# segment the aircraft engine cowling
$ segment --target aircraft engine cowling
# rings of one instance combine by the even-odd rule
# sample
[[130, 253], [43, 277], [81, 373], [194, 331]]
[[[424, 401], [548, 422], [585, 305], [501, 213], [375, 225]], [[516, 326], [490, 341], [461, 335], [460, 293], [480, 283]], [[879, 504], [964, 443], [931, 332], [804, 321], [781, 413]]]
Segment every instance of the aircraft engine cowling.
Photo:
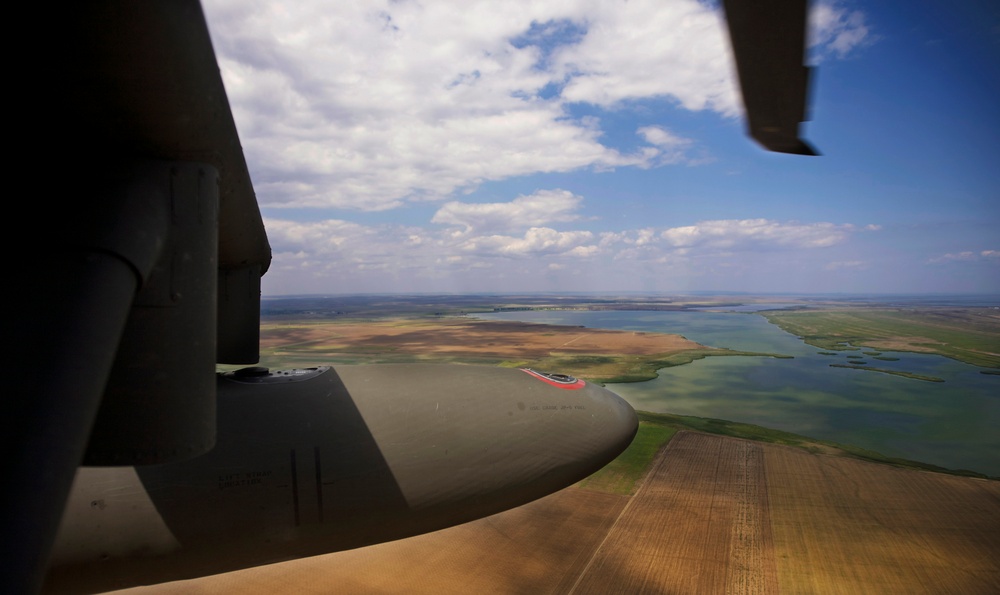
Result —
[[349, 549], [437, 530], [512, 508], [569, 486], [604, 466], [627, 447], [639, 426], [635, 412], [625, 401], [602, 387], [566, 376], [487, 366], [404, 364], [325, 367], [278, 371], [255, 367], [217, 375], [219, 438], [213, 451], [192, 460], [136, 467], [80, 468], [57, 541], [46, 589], [55, 591], [104, 590], [195, 577], [293, 558]]

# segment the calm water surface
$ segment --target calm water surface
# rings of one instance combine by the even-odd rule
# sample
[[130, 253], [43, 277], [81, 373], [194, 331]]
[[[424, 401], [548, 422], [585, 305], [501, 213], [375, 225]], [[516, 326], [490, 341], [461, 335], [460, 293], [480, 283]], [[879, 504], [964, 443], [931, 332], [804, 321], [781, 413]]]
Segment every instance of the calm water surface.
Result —
[[[954, 469], [968, 469], [1000, 477], [1000, 377], [980, 374], [981, 368], [934, 355], [882, 352], [882, 356], [897, 357], [899, 361], [880, 361], [864, 355], [863, 350], [826, 355], [753, 313], [706, 311], [689, 312], [519, 311], [478, 315], [485, 319], [518, 321], [679, 334], [707, 346], [794, 356], [794, 360], [762, 357], [712, 357], [659, 371], [659, 378], [648, 382], [608, 385], [637, 409], [740, 421], [868, 448], [887, 455], [922, 461]], [[869, 371], [829, 367], [831, 363], [849, 363], [863, 360], [866, 365], [943, 378], [942, 384]], [[862, 356], [861, 360], [847, 359], [848, 355]]]

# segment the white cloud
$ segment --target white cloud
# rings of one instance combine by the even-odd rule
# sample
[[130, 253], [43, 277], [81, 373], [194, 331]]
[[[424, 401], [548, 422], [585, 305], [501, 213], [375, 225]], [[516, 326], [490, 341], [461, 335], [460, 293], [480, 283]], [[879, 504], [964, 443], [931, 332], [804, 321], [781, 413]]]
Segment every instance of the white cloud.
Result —
[[706, 4], [693, 1], [664, 2], [653, 0], [636, 0], [628, 3], [595, 2], [586, 10], [587, 33], [579, 43], [559, 48], [553, 59], [554, 68], [567, 82], [562, 96], [569, 102], [584, 102], [608, 107], [627, 100], [656, 97], [669, 98], [689, 110], [713, 110], [730, 116], [738, 114], [736, 87], [732, 78], [727, 39], [720, 14]]
[[[581, 197], [562, 189], [545, 189], [507, 201], [480, 203], [455, 199], [485, 181], [543, 173], [703, 163], [705, 150], [697, 138], [688, 138], [663, 125], [634, 124], [636, 148], [615, 150], [598, 116], [570, 117], [583, 102], [590, 114], [647, 109], [653, 100], [730, 117], [739, 112], [725, 32], [715, 3], [693, 0], [611, 2], [598, 0], [467, 2], [380, 0], [352, 3], [305, 0], [291, 4], [248, 0], [205, 0], [206, 14], [260, 204], [264, 207], [330, 207], [385, 211], [419, 199], [441, 201], [431, 226], [365, 225], [337, 219], [306, 223], [270, 218], [266, 222], [275, 258], [265, 282], [280, 285], [302, 270], [333, 290], [396, 279], [455, 278], [489, 269], [491, 275], [584, 271], [595, 261], [641, 263], [653, 269], [710, 256], [721, 259], [740, 250], [776, 250], [829, 246], [845, 240], [855, 228], [827, 223], [802, 224], [761, 220], [711, 221], [670, 229], [661, 226], [600, 232], [586, 228]], [[822, 3], [823, 12], [814, 18], [815, 44], [834, 57], [871, 38], [862, 18], [838, 4]]]
[[596, 246], [591, 245], [595, 235], [588, 231], [575, 231], [561, 232], [545, 227], [532, 227], [521, 237], [495, 235], [474, 237], [463, 241], [457, 248], [462, 251], [475, 253], [483, 257], [497, 256], [517, 258], [535, 257], [549, 255], [590, 256], [596, 251]]
[[[541, 192], [514, 201], [492, 205], [448, 204], [440, 210], [451, 218], [447, 226], [407, 227], [395, 225], [366, 226], [339, 220], [302, 223], [269, 218], [264, 221], [275, 252], [272, 267], [265, 279], [269, 293], [300, 293], [290, 287], [316, 283], [319, 292], [342, 288], [407, 291], [415, 288], [440, 289], [442, 283], [465, 283], [460, 289], [517, 289], [543, 282], [545, 272], [560, 271], [628, 280], [630, 274], [656, 275], [671, 271], [686, 275], [743, 270], [769, 259], [784, 269], [793, 266], [809, 270], [865, 269], [866, 263], [846, 258], [826, 262], [808, 258], [797, 264], [811, 249], [832, 247], [865, 228], [846, 224], [781, 222], [763, 219], [705, 221], [692, 225], [665, 229], [652, 227], [599, 233], [585, 229], [557, 230], [540, 223], [526, 227], [504, 226], [505, 215], [517, 211], [525, 214], [525, 218], [544, 222], [546, 214], [533, 203], [545, 193]], [[574, 212], [581, 198], [564, 191], [550, 191], [564, 201], [555, 218], [581, 225]], [[1000, 261], [1000, 251], [967, 254]], [[487, 207], [482, 214], [466, 207]]]
[[814, 4], [809, 15], [809, 33], [807, 43], [814, 51], [815, 58], [819, 59], [831, 55], [843, 58], [857, 48], [870, 44], [874, 41], [874, 37], [867, 24], [865, 14], [858, 10], [852, 10], [836, 0], [824, 0]]
[[657, 126], [647, 126], [637, 130], [638, 134], [642, 135], [648, 143], [668, 149], [673, 149], [690, 145], [692, 140], [677, 136], [665, 128]]
[[661, 237], [670, 245], [676, 247], [707, 247], [717, 249], [732, 249], [751, 245], [805, 248], [828, 247], [843, 241], [856, 228], [850, 224], [816, 223], [805, 224], [793, 222], [782, 222], [765, 219], [747, 219], [745, 220], [724, 220], [704, 221], [694, 225], [672, 228], [662, 232]]
[[1000, 250], [984, 250], [980, 251], [965, 251], [954, 253], [947, 253], [940, 256], [929, 259], [928, 263], [934, 264], [954, 262], [985, 262], [1000, 263]]
[[866, 269], [868, 266], [868, 262], [856, 260], [850, 261], [836, 261], [828, 263], [825, 267], [825, 269], [830, 271], [847, 269], [848, 270]]
[[[395, 208], [410, 200], [441, 199], [484, 182], [531, 174], [633, 166], [648, 167], [701, 162], [685, 156], [687, 139], [665, 139], [666, 129], [645, 128], [639, 132], [651, 143], [627, 155], [603, 143], [599, 120], [569, 118], [567, 107], [576, 101], [616, 109], [632, 100], [661, 98], [689, 110], [711, 110], [730, 117], [739, 111], [726, 39], [719, 12], [696, 0], [608, 2], [588, 0], [553, 2], [464, 2], [459, 10], [451, 2], [378, 0], [363, 2], [205, 0], [206, 14], [258, 197], [263, 206], [333, 207], [378, 210]], [[824, 46], [842, 54], [866, 36], [854, 13], [824, 3], [815, 27]]]
[[693, 144], [691, 139], [682, 137], [661, 126], [646, 126], [638, 129], [636, 133], [643, 137], [646, 142], [653, 146], [652, 150], [647, 149], [647, 154], [652, 165], [662, 165], [683, 163], [693, 165], [705, 163], [709, 160], [703, 157], [693, 158], [688, 153]]
[[474, 231], [478, 233], [523, 229], [555, 222], [573, 221], [580, 218], [576, 213], [583, 198], [565, 190], [555, 189], [553, 190], [540, 190], [528, 196], [519, 196], [510, 202], [500, 203], [466, 203], [455, 201], [444, 204], [431, 219], [433, 223], [462, 226], [466, 232]]
[[536, 45], [515, 46], [511, 41], [528, 30], [532, 24], [579, 13], [580, 7], [488, 2], [465, 4], [457, 11], [451, 3], [382, 2], [360, 3], [301, 2], [291, 5], [213, 0], [205, 3], [213, 38], [259, 199], [266, 206], [333, 206], [374, 210], [394, 207], [409, 199], [438, 198], [484, 181], [540, 172], [558, 172], [587, 167], [612, 167], [643, 163], [643, 155], [624, 156], [598, 142], [600, 131], [588, 123], [567, 120], [560, 99], [543, 99], [538, 92], [552, 81], [552, 73], [535, 67], [541, 53]]
[[223, 73], [261, 203], [270, 206], [336, 206], [373, 210], [397, 207], [402, 200], [425, 197], [437, 198], [484, 181], [531, 173], [567, 171], [584, 167], [612, 167], [640, 162], [642, 157], [625, 157], [599, 143], [595, 128], [568, 120], [559, 102], [541, 99], [537, 93], [552, 77], [534, 67], [540, 53], [536, 46], [515, 47], [510, 40], [528, 29], [533, 19], [550, 19], [551, 9], [493, 3], [463, 5], [462, 11], [447, 3], [385, 2], [359, 3], [298, 2], [293, 6], [213, 0], [205, 5]]
[[269, 241], [273, 252], [277, 254], [308, 252], [317, 255], [324, 255], [336, 252], [345, 247], [353, 249], [360, 243], [368, 242], [374, 232], [370, 229], [355, 223], [339, 220], [328, 220], [306, 223], [268, 219], [266, 225]]

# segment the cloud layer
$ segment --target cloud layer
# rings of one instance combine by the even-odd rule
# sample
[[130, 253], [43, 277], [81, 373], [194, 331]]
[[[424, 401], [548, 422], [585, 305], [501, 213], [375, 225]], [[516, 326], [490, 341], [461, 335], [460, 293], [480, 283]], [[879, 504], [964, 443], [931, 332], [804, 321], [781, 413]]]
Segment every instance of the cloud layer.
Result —
[[[670, 279], [672, 274], [734, 273], [744, 252], [785, 256], [821, 252], [864, 230], [843, 224], [750, 218], [705, 220], [682, 225], [651, 221], [645, 228], [608, 231], [610, 222], [593, 220], [610, 208], [585, 210], [588, 197], [546, 182], [544, 174], [699, 165], [713, 160], [703, 140], [671, 129], [668, 121], [633, 118], [651, 106], [669, 113], [704, 112], [728, 120], [741, 112], [722, 15], [716, 4], [695, 0], [593, 0], [465, 2], [386, 0], [360, 2], [204, 0], [206, 15], [259, 202], [270, 215], [292, 207], [293, 216], [264, 218], [275, 257], [264, 284], [266, 292], [506, 289], [528, 287], [581, 288], [568, 280], [606, 277], [602, 282], [621, 285], [641, 276]], [[871, 37], [862, 14], [825, 0], [814, 7], [810, 43], [817, 58], [844, 56]], [[483, 183], [530, 177], [539, 181], [534, 190], [513, 197], [496, 191], [488, 201], [465, 198]], [[358, 223], [391, 220], [375, 213], [396, 209], [400, 223]], [[623, 129], [622, 121], [643, 122]]]
[[[206, 0], [204, 7], [260, 203], [265, 206], [329, 207], [384, 211], [414, 200], [440, 200], [484, 182], [532, 174], [635, 166], [644, 168], [697, 161], [688, 154], [693, 143], [660, 126], [635, 130], [635, 150], [621, 151], [605, 143], [599, 118], [571, 116], [574, 104], [617, 110], [637, 100], [660, 99], [686, 110], [710, 110], [728, 118], [740, 112], [720, 12], [697, 0], [651, 1], [467, 2], [457, 11], [453, 3], [386, 0], [355, 3], [308, 0], [292, 4], [239, 0]], [[868, 35], [861, 15], [821, 2], [814, 17], [815, 45], [838, 54], [847, 53]]]
[[[566, 191], [557, 189], [519, 197], [507, 203], [476, 204], [451, 201], [441, 206], [428, 227], [391, 225], [364, 226], [340, 220], [299, 223], [268, 218], [267, 223], [276, 261], [268, 275], [277, 286], [290, 275], [309, 276], [318, 288], [334, 280], [343, 285], [372, 290], [387, 285], [404, 284], [412, 289], [433, 287], [438, 280], [449, 279], [455, 284], [474, 276], [488, 279], [489, 290], [500, 290], [510, 283], [541, 282], [555, 270], [585, 276], [587, 271], [613, 271], [622, 277], [645, 275], [651, 270], [669, 284], [669, 272], [724, 270], [727, 275], [746, 267], [747, 253], [770, 254], [792, 265], [806, 253], [817, 252], [818, 256], [809, 258], [810, 263], [831, 261], [824, 250], [847, 242], [853, 235], [878, 231], [878, 227], [828, 223], [806, 223], [760, 219], [702, 221], [692, 225], [664, 228], [653, 227], [613, 232], [593, 232], [579, 227], [585, 223], [578, 215], [583, 199]], [[854, 264], [832, 263], [829, 269], [858, 266]]]

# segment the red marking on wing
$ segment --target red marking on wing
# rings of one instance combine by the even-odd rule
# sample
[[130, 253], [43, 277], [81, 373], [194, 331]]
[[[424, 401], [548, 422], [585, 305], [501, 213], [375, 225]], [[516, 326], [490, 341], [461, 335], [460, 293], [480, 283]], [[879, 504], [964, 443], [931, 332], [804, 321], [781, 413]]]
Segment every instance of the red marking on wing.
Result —
[[585, 386], [585, 381], [568, 376], [555, 374], [551, 375], [540, 373], [530, 369], [522, 368], [521, 370], [536, 378], [553, 386], [564, 389], [571, 390], [578, 390]]

